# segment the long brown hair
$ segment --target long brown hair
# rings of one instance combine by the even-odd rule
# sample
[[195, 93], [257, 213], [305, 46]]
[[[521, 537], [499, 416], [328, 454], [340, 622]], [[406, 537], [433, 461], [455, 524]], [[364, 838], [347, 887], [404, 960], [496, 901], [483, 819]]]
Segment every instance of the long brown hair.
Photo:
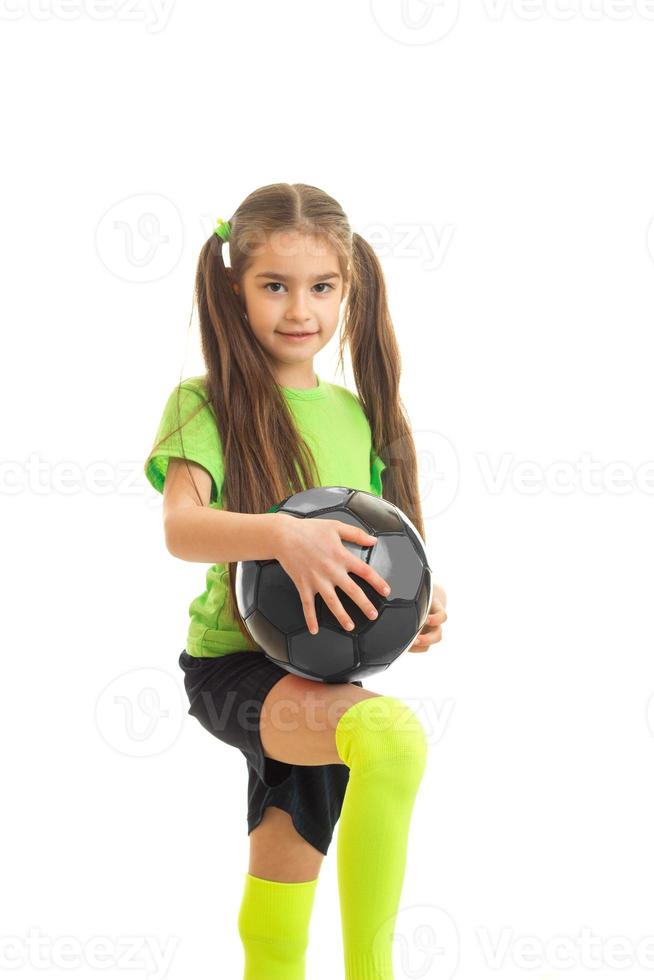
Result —
[[[231, 229], [228, 245], [233, 280], [240, 283], [255, 247], [273, 233], [295, 231], [325, 240], [334, 248], [347, 291], [337, 357], [342, 375], [344, 347], [349, 345], [357, 393], [370, 425], [373, 445], [387, 467], [382, 475], [384, 498], [399, 506], [425, 539], [418, 481], [416, 452], [410, 423], [399, 393], [401, 356], [388, 308], [383, 272], [375, 252], [365, 239], [353, 232], [339, 203], [319, 188], [305, 184], [274, 183], [259, 188], [246, 197], [229, 220]], [[200, 250], [195, 282], [208, 399], [212, 405], [222, 444], [224, 462], [223, 509], [243, 513], [264, 513], [290, 494], [321, 485], [312, 452], [300, 435], [264, 351], [247, 322], [243, 301], [233, 290], [222, 256], [223, 241], [213, 233]], [[229, 609], [248, 644], [252, 640], [238, 611], [235, 590], [236, 562], [229, 562]]]

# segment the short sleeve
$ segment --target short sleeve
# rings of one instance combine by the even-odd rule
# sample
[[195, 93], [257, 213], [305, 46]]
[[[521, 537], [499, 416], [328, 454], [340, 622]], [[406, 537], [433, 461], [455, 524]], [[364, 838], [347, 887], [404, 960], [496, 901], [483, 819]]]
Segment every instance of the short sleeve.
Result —
[[379, 497], [383, 496], [383, 492], [381, 476], [382, 472], [386, 469], [386, 465], [376, 452], [373, 446], [371, 452], [371, 492], [376, 493]]
[[219, 501], [222, 491], [224, 472], [222, 445], [213, 409], [203, 392], [184, 382], [172, 391], [164, 408], [152, 449], [144, 465], [145, 476], [156, 491], [162, 493], [170, 457], [185, 458], [204, 467], [212, 477], [211, 504]]

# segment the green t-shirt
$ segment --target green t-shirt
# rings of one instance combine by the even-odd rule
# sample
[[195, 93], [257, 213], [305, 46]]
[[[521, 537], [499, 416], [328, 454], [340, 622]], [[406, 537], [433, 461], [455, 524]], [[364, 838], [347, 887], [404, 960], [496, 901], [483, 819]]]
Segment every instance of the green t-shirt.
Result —
[[[323, 381], [318, 377], [318, 386], [308, 389], [281, 387], [298, 429], [313, 452], [322, 486], [344, 486], [367, 491], [382, 497], [381, 473], [386, 467], [372, 445], [370, 426], [357, 396], [342, 386]], [[197, 411], [208, 398], [203, 376], [186, 379], [172, 391], [165, 406], [151, 452], [144, 465], [145, 475], [154, 488], [162, 494], [169, 458], [184, 457], [204, 467], [213, 479], [209, 507], [221, 509], [224, 473], [222, 445], [213, 409], [209, 402]], [[189, 609], [190, 620], [185, 648], [191, 656], [215, 657], [242, 650], [260, 651], [261, 647], [252, 640], [246, 642], [229, 611], [227, 562], [212, 565], [206, 572], [206, 590], [191, 602]], [[156, 444], [167, 436], [160, 446]], [[279, 501], [271, 501], [271, 507]]]

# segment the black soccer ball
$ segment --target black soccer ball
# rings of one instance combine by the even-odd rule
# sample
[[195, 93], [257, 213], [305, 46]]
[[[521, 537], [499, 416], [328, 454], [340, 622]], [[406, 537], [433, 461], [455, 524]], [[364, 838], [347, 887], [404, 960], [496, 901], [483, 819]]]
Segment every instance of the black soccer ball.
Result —
[[373, 621], [336, 585], [338, 598], [355, 625], [353, 630], [344, 630], [318, 592], [315, 597], [318, 633], [313, 635], [308, 630], [299, 593], [293, 581], [276, 559], [241, 561], [237, 563], [235, 584], [238, 608], [250, 634], [268, 659], [294, 674], [328, 683], [342, 683], [361, 679], [386, 669], [410, 646], [426, 620], [431, 602], [432, 578], [423, 540], [411, 522], [397, 506], [369, 492], [336, 486], [324, 486], [293, 494], [270, 510], [289, 514], [299, 519], [321, 519], [336, 520], [361, 528], [378, 538], [370, 548], [342, 539], [343, 545], [355, 555], [372, 566], [392, 587], [388, 598], [354, 573], [349, 573], [379, 612]]

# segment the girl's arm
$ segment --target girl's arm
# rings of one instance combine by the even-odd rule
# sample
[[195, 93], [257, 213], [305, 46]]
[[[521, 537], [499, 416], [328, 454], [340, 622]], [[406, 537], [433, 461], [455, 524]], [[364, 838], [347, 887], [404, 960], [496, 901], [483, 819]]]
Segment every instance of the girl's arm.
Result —
[[276, 529], [278, 514], [242, 514], [192, 504], [176, 510], [166, 523], [166, 545], [171, 554], [183, 560], [215, 564], [242, 560], [271, 559], [275, 557]]
[[175, 556], [187, 560], [220, 564], [242, 560], [258, 560], [276, 559], [296, 586], [301, 600], [307, 626], [314, 634], [319, 630], [315, 610], [315, 596], [318, 592], [344, 629], [348, 629], [349, 616], [334, 590], [338, 584], [367, 616], [377, 616], [376, 610], [369, 597], [348, 573], [354, 571], [381, 594], [386, 594], [387, 581], [368, 564], [343, 547], [343, 540], [355, 542], [361, 547], [369, 546], [376, 539], [363, 529], [340, 521], [301, 521], [287, 513], [242, 514], [209, 507], [212, 482], [210, 474], [199, 464], [188, 463], [199, 487], [196, 492], [183, 460], [170, 458], [164, 484], [164, 519], [167, 549]]
[[[167, 470], [163, 495], [165, 542], [170, 553], [183, 560], [215, 564], [245, 560], [262, 560], [275, 558], [278, 521], [278, 513], [246, 514], [210, 508], [211, 477], [201, 465], [171, 457]], [[186, 466], [191, 470], [200, 495], [200, 501]]]

